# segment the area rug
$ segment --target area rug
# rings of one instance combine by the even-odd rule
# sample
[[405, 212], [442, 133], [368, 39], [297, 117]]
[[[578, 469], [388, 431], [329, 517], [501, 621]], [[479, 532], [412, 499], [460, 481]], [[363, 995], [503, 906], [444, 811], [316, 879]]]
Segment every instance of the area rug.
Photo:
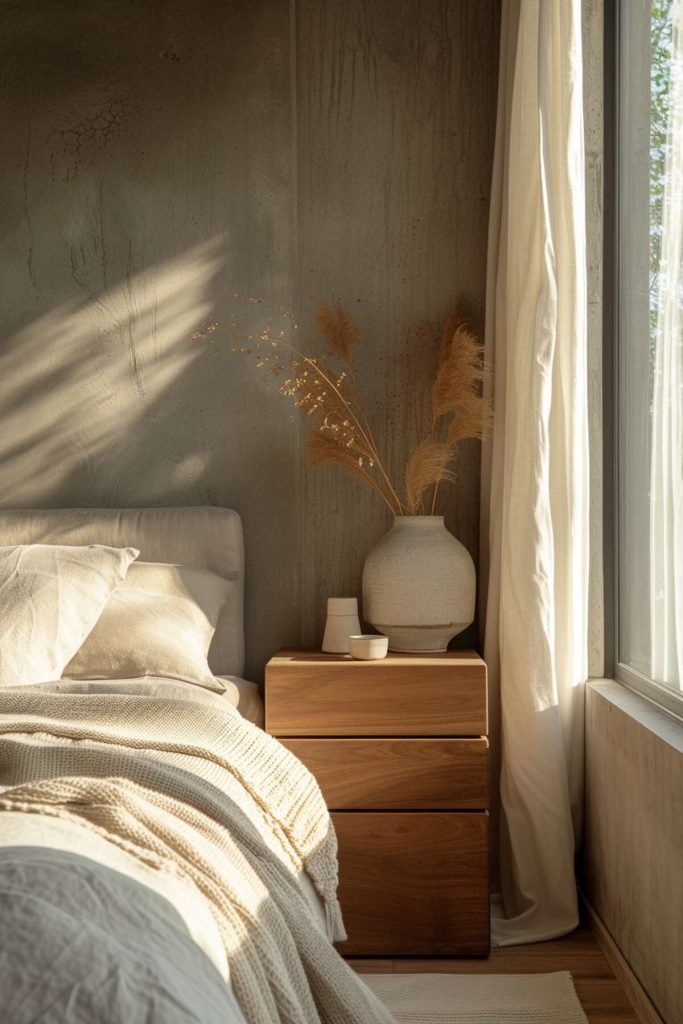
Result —
[[509, 975], [411, 974], [361, 975], [362, 979], [392, 1012], [400, 1024], [587, 1024], [587, 1019], [579, 1001], [569, 971], [546, 974]]

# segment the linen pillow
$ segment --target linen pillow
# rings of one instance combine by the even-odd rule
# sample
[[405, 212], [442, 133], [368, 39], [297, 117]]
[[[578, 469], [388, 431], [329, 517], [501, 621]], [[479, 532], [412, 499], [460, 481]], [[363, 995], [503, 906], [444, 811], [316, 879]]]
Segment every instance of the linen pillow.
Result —
[[225, 685], [215, 679], [208, 665], [207, 656], [220, 611], [233, 584], [212, 572], [190, 566], [137, 562], [132, 566], [125, 580], [112, 594], [97, 624], [64, 671], [64, 677], [79, 679], [109, 679], [157, 676], [177, 679], [222, 691]]
[[110, 596], [139, 552], [132, 548], [119, 549], [96, 545], [82, 546], [37, 544], [0, 547], [0, 685], [19, 685], [57, 680], [61, 677], [64, 667], [81, 645], [99, 617]]

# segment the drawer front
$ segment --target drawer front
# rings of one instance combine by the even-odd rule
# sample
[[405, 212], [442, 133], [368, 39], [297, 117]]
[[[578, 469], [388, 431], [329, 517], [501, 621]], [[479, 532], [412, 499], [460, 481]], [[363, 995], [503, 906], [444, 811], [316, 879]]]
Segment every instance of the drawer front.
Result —
[[419, 956], [455, 955], [486, 956], [490, 949], [489, 916], [488, 819], [487, 813], [413, 812], [348, 812], [332, 814], [339, 842], [340, 880], [339, 896], [349, 939], [337, 947], [344, 955]]
[[272, 660], [266, 670], [266, 730], [275, 736], [481, 736], [487, 733], [486, 670], [483, 662], [472, 659], [459, 661], [431, 659], [422, 663], [417, 659], [394, 662], [346, 662], [340, 659], [329, 661], [311, 656], [310, 660], [297, 659], [289, 662], [282, 658]]
[[330, 809], [397, 810], [484, 809], [488, 807], [488, 742], [484, 739], [411, 739], [289, 738], [282, 741], [314, 774]]

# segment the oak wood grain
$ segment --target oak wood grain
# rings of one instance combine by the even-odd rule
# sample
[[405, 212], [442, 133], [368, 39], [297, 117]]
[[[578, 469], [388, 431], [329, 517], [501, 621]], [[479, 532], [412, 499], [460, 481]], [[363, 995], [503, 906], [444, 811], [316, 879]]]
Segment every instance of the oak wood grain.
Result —
[[488, 813], [402, 812], [345, 812], [332, 814], [339, 842], [340, 878], [339, 895], [349, 937], [339, 950], [354, 955], [419, 955], [424, 952], [439, 955], [487, 955], [489, 950]]
[[488, 743], [487, 739], [413, 738], [370, 739], [362, 738], [287, 738], [282, 741], [309, 769], [317, 779], [329, 808], [334, 810], [353, 809], [378, 810], [416, 809], [431, 810], [462, 809], [480, 810], [488, 807]]
[[392, 655], [381, 661], [356, 661], [346, 657], [325, 655], [315, 652], [282, 652], [270, 661], [266, 669], [266, 730], [274, 736], [481, 736], [487, 732], [486, 665], [474, 652], [446, 652], [440, 655]]

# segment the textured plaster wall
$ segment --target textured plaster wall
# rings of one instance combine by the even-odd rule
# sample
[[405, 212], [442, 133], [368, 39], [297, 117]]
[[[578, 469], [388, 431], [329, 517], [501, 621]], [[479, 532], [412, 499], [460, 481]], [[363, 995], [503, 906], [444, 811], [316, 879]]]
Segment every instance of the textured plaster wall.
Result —
[[[409, 0], [297, 0], [296, 36], [299, 301], [305, 314], [312, 311], [320, 295], [340, 295], [367, 331], [366, 345], [358, 355], [382, 449], [400, 481], [408, 450], [416, 441], [416, 422], [424, 423], [437, 350], [429, 327], [457, 303], [483, 337], [488, 208], [495, 125], [498, 53], [498, 4], [476, 0], [417, 3]], [[303, 637], [312, 643], [320, 633], [326, 594], [358, 592], [364, 556], [391, 522], [381, 505], [360, 486], [327, 469], [304, 477]], [[443, 507], [448, 525], [478, 559], [479, 444], [463, 445], [455, 487], [448, 489]], [[460, 642], [477, 643], [473, 629]]]
[[582, 873], [584, 890], [666, 1024], [679, 1024], [683, 1019], [683, 914], [683, 873], [680, 866], [683, 847], [683, 725], [614, 681], [593, 682], [588, 688], [586, 707], [586, 815]]
[[[241, 512], [247, 533], [247, 669], [255, 677], [278, 644], [317, 641], [326, 595], [357, 592], [362, 559], [388, 522], [365, 494], [333, 473], [305, 476], [301, 467], [302, 431], [295, 414], [251, 358], [230, 352], [245, 334], [257, 333], [283, 307], [301, 306], [303, 325], [322, 296], [342, 297], [369, 329], [363, 366], [370, 406], [382, 423], [388, 406], [398, 411], [379, 429], [391, 460], [403, 457], [411, 416], [435, 353], [418, 329], [459, 301], [481, 329], [488, 192], [494, 124], [498, 4], [469, 0], [326, 1], [224, 0], [28, 0], [3, 3], [0, 205], [0, 504], [6, 507], [221, 504]], [[463, 456], [458, 485], [449, 497], [449, 520], [475, 555], [477, 550], [478, 454], [475, 446]]]

